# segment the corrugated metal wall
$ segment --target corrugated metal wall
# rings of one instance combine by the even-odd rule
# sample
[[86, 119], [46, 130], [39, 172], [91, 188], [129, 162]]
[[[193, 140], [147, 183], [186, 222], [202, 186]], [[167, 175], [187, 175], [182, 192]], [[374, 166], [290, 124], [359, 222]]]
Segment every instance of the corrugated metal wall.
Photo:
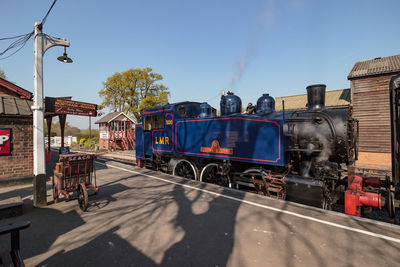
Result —
[[393, 75], [383, 75], [381, 76], [360, 78], [351, 81], [353, 112], [353, 117], [359, 120], [360, 131], [359, 146], [359, 152], [391, 153], [391, 140], [390, 117], [389, 92], [389, 84], [390, 80]]

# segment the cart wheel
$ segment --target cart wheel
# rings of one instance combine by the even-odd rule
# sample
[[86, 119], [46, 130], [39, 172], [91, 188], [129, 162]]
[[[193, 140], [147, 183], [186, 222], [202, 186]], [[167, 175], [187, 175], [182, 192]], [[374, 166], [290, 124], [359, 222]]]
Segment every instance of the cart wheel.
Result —
[[58, 201], [58, 199], [59, 193], [56, 185], [53, 185], [52, 192], [53, 190], [53, 195], [54, 203], [57, 203]]
[[80, 184], [78, 192], [78, 204], [80, 208], [82, 211], [86, 211], [88, 207], [88, 195], [86, 186], [82, 183], [83, 184]]

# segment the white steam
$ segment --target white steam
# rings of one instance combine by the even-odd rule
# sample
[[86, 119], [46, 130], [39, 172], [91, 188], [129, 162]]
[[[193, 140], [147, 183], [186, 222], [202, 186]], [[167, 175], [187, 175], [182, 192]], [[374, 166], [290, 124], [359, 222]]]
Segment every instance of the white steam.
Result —
[[334, 144], [333, 142], [331, 129], [327, 123], [322, 124], [304, 123], [300, 123], [297, 128], [299, 138], [302, 138], [306, 140], [310, 140], [317, 141], [315, 142], [320, 144], [320, 147], [309, 146], [306, 148], [310, 149], [310, 155], [312, 149], [320, 149], [321, 151], [316, 159], [316, 162], [327, 161], [332, 153], [332, 147]]
[[268, 1], [268, 5], [266, 9], [262, 12], [257, 20], [257, 22], [253, 29], [249, 39], [246, 46], [244, 54], [233, 64], [233, 73], [229, 88], [234, 88], [241, 79], [244, 73], [247, 68], [250, 61], [257, 53], [257, 46], [258, 40], [263, 30], [271, 25], [273, 21], [273, 10], [272, 6], [273, 2], [272, 0]]

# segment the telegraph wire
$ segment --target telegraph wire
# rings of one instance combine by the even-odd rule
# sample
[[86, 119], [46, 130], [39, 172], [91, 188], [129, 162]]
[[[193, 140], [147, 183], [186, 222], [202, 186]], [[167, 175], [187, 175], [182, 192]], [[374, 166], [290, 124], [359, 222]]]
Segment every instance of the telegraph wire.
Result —
[[1, 58], [0, 59], [1, 60], [7, 59], [8, 58], [12, 56], [22, 49], [25, 45], [27, 42], [27, 40], [24, 44], [15, 51], [9, 55], [5, 57]]
[[[0, 60], [3, 60], [8, 58], [12, 56], [22, 49], [33, 35], [34, 35], [34, 31], [28, 32], [30, 33], [15, 36], [13, 37], [8, 37], [0, 38], [0, 41], [18, 39], [14, 41], [7, 47], [7, 48], [0, 52], [0, 57], [2, 56], [9, 51], [15, 48], [19, 48], [18, 49], [9, 55], [5, 57], [0, 58]], [[41, 26], [43, 26], [47, 19], [47, 18], [51, 11], [57, 0], [54, 0], [54, 1], [50, 7], [46, 14], [43, 18], [41, 22]]]
[[15, 36], [14, 37], [10, 37], [0, 38], [0, 41], [5, 40], [14, 39], [27, 35], [25, 34], [21, 35]]
[[42, 20], [41, 24], [44, 25], [44, 24], [47, 19], [47, 18], [53, 7], [57, 1], [58, 0], [54, 0], [53, 4], [51, 6], [45, 16]]
[[[14, 48], [21, 46], [21, 48], [25, 45], [27, 41], [31, 38], [34, 33], [33, 31], [27, 34], [21, 36], [23, 37], [20, 37], [15, 41], [10, 44], [4, 51], [0, 52], [0, 56], [3, 56], [5, 53]], [[6, 58], [1, 58], [1, 59], [5, 59]], [[20, 49], [16, 50], [19, 51]], [[12, 53], [15, 54], [15, 53], [16, 52]], [[8, 57], [10, 56], [5, 57], [7, 58]]]

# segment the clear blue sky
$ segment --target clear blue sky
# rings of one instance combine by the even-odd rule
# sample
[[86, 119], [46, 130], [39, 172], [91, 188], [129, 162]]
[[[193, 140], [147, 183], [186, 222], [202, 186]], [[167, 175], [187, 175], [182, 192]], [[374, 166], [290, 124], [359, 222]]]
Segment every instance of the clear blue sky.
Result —
[[[275, 97], [305, 93], [305, 86], [316, 83], [326, 83], [328, 90], [350, 88], [350, 83], [346, 78], [355, 62], [370, 59], [400, 54], [399, 16], [400, 0], [323, 1], [311, 0], [264, 1], [250, 0], [245, 1], [227, 0], [177, 1], [156, 0], [152, 1], [116, 0], [112, 1], [92, 0], [58, 0], [44, 26], [43, 32], [51, 36], [65, 38], [72, 43], [67, 52], [75, 63], [65, 65], [55, 59], [64, 52], [62, 47], [54, 47], [47, 51], [44, 60], [44, 88], [46, 96], [73, 96], [74, 100], [101, 104], [98, 93], [107, 77], [130, 68], [152, 67], [154, 72], [164, 75], [163, 83], [171, 89], [170, 102], [190, 100], [203, 102], [207, 100], [215, 107], [219, 107], [219, 94], [222, 89], [231, 90], [241, 97], [244, 104], [255, 102], [262, 93], [269, 93]], [[42, 19], [54, 0], [1, 0], [0, 38], [27, 33], [33, 30], [34, 22]], [[24, 48], [14, 56], [0, 61], [0, 68], [4, 70], [9, 79], [29, 91], [33, 91], [33, 43], [31, 39]], [[81, 128], [88, 128], [87, 117], [69, 116], [70, 123]], [[0, 51], [5, 48], [9, 42], [0, 41]]]

